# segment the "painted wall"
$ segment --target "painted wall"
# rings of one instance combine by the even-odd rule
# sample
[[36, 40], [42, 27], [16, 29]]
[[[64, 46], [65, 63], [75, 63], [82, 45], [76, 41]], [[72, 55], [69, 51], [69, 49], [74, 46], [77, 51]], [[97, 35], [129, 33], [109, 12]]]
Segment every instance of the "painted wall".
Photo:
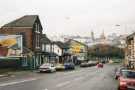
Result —
[[58, 47], [55, 43], [53, 46], [53, 52], [59, 55], [60, 57], [62, 54], [62, 50], [63, 49], [59, 48], [59, 45]]
[[73, 55], [77, 56], [77, 59], [80, 60], [86, 60], [87, 58], [87, 47], [84, 45], [74, 41], [73, 40], [70, 44], [70, 51]]

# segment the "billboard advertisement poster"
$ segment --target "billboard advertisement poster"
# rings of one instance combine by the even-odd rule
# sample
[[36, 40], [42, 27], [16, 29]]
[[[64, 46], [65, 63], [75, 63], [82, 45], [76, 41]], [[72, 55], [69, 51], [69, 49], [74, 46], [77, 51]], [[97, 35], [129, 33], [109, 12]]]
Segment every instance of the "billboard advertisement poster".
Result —
[[21, 57], [22, 55], [23, 50], [22, 43], [22, 35], [0, 35], [0, 57]]

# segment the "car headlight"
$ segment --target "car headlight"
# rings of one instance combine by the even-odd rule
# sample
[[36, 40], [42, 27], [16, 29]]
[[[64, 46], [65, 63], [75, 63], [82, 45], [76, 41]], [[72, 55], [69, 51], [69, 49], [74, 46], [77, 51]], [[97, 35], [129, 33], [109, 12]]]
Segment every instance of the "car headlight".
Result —
[[126, 88], [127, 88], [127, 82], [123, 81], [121, 81], [120, 84], [121, 87]]
[[127, 85], [127, 82], [123, 81], [122, 82], [121, 80], [120, 85]]

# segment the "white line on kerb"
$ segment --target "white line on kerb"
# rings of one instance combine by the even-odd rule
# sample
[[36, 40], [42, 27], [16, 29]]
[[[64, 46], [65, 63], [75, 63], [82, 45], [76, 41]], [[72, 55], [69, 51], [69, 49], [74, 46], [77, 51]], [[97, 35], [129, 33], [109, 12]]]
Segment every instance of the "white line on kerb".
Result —
[[34, 78], [30, 79], [24, 80], [12, 82], [0, 84], [0, 87], [8, 86], [9, 85], [13, 85], [21, 83], [26, 82], [37, 80], [36, 78]]

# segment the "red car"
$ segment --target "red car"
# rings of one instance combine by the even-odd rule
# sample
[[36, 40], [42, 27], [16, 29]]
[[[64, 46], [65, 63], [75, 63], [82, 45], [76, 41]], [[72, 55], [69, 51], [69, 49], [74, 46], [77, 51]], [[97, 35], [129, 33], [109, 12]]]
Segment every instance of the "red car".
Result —
[[98, 69], [99, 68], [103, 68], [103, 64], [102, 63], [98, 63], [100, 64], [97, 64]]
[[123, 70], [122, 69], [121, 74], [119, 78], [119, 83], [118, 90], [135, 90], [135, 71], [129, 70]]

